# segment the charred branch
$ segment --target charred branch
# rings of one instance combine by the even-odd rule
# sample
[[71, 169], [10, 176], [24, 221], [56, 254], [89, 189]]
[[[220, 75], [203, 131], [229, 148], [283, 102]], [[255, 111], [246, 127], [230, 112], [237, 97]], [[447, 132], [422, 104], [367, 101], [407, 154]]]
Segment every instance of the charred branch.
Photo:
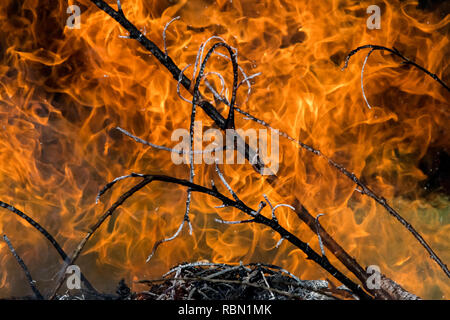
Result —
[[36, 287], [36, 283], [33, 279], [28, 269], [28, 268], [20, 256], [18, 255], [10, 241], [6, 235], [3, 235], [3, 239], [7, 244], [9, 248], [10, 251], [24, 272], [30, 286], [35, 296], [38, 300], [42, 300], [44, 299], [40, 292]]
[[388, 48], [383, 46], [377, 45], [372, 45], [367, 45], [361, 46], [351, 51], [346, 57], [344, 65], [343, 70], [347, 68], [350, 58], [355, 54], [360, 51], [366, 49], [371, 49], [367, 55], [364, 64], [366, 63], [368, 58], [373, 51], [387, 51], [402, 59], [402, 64], [410, 65], [418, 69], [426, 74], [436, 81], [450, 93], [450, 87], [445, 83], [435, 74], [431, 72], [425, 68], [419, 65], [415, 62], [406, 57], [402, 54], [395, 48]]
[[[131, 188], [120, 197], [100, 218], [91, 228], [91, 229], [85, 237], [80, 243], [68, 263], [73, 264], [80, 254], [87, 242], [93, 234], [103, 223], [109, 217], [113, 214], [116, 209], [135, 193], [154, 181], [158, 181], [175, 184], [187, 187], [192, 191], [209, 195], [221, 201], [224, 205], [235, 208], [252, 217], [253, 222], [267, 226], [276, 232], [282, 237], [301, 250], [306, 254], [306, 258], [311, 260], [320, 266], [362, 299], [371, 299], [371, 296], [366, 293], [362, 288], [351, 280], [330, 263], [328, 259], [315, 252], [310, 246], [288, 231], [277, 222], [264, 216], [248, 206], [240, 200], [234, 192], [234, 200], [227, 197], [218, 191], [217, 188], [208, 188], [191, 182], [186, 180], [163, 175], [141, 175], [142, 181]], [[62, 284], [64, 276], [58, 281], [58, 285], [54, 291], [52, 297], [54, 297]]]

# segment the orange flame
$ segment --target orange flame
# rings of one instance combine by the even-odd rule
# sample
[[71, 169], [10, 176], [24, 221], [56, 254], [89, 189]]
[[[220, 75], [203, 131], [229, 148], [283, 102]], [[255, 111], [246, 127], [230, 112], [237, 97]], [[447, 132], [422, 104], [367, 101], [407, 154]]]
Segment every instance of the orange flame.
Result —
[[[401, 66], [397, 58], [375, 51], [365, 66], [364, 88], [372, 109], [367, 109], [360, 87], [361, 66], [366, 52], [353, 57], [347, 70], [341, 71], [345, 55], [353, 48], [370, 43], [396, 48], [448, 82], [450, 78], [449, 15], [440, 7], [428, 11], [417, 8], [417, 1], [385, 1], [377, 3], [381, 8], [381, 29], [369, 30], [366, 26], [368, 1], [221, 0], [123, 1], [121, 5], [127, 17], [162, 49], [162, 32], [166, 23], [176, 16], [181, 16], [167, 30], [167, 51], [180, 68], [194, 62], [200, 43], [217, 34], [238, 50], [239, 63], [248, 75], [258, 72], [263, 74], [252, 80], [252, 93], [245, 105], [246, 89], [240, 88], [237, 102], [245, 110], [292, 136], [318, 149], [360, 177], [411, 222], [443, 259], [450, 263], [448, 192], [425, 192], [421, 184], [428, 176], [418, 165], [430, 149], [449, 150], [449, 93], [419, 70]], [[132, 184], [131, 180], [121, 182], [95, 206], [95, 197], [100, 188], [115, 177], [134, 172], [167, 174], [183, 178], [190, 176], [186, 165], [173, 165], [169, 153], [138, 144], [114, 129], [119, 126], [148, 141], [165, 146], [173, 146], [170, 136], [175, 128], [188, 128], [191, 106], [177, 97], [176, 80], [136, 41], [120, 37], [128, 34], [114, 20], [87, 0], [81, 0], [81, 29], [71, 29], [66, 26], [67, 8], [74, 1], [54, 1], [47, 7], [37, 0], [5, 0], [0, 3], [0, 186], [1, 200], [20, 208], [49, 230], [69, 254], [105, 209]], [[275, 248], [280, 236], [259, 225], [220, 225], [214, 219], [220, 217], [227, 220], [244, 218], [241, 213], [230, 209], [213, 209], [221, 203], [203, 195], [194, 194], [191, 217], [195, 229], [192, 237], [184, 230], [179, 240], [163, 244], [151, 262], [145, 263], [155, 241], [172, 235], [183, 220], [186, 189], [156, 182], [135, 195], [123, 205], [111, 222], [112, 232], [105, 226], [98, 230], [77, 263], [94, 285], [103, 290], [112, 290], [120, 276], [131, 280], [157, 277], [176, 263], [205, 259], [216, 262], [267, 262], [279, 265], [305, 279], [331, 277], [286, 242]], [[342, 246], [364, 266], [377, 264], [383, 273], [422, 298], [448, 299], [450, 292], [448, 279], [410, 234], [371, 199], [354, 191], [356, 187], [325, 162], [280, 137], [280, 182], [314, 214], [327, 213], [320, 222]], [[59, 257], [38, 232], [9, 212], [0, 211], [0, 232], [9, 236], [41, 288], [54, 287], [52, 278], [61, 265]], [[265, 193], [273, 203], [287, 203], [285, 196], [262, 180], [249, 165], [225, 165], [225, 176], [242, 199], [255, 209]], [[0, 242], [0, 297], [30, 293], [24, 277], [4, 244]], [[287, 207], [277, 210], [279, 222], [319, 252], [318, 239]], [[221, 71], [231, 91], [232, 76], [230, 65], [219, 58], [211, 58], [207, 69]], [[208, 186], [215, 175], [212, 166], [197, 165], [195, 182]], [[237, 115], [237, 128], [258, 128], [257, 124]], [[196, 119], [211, 127], [212, 121], [200, 110]], [[107, 1], [115, 8], [116, 1]], [[192, 77], [192, 68], [185, 73]]]

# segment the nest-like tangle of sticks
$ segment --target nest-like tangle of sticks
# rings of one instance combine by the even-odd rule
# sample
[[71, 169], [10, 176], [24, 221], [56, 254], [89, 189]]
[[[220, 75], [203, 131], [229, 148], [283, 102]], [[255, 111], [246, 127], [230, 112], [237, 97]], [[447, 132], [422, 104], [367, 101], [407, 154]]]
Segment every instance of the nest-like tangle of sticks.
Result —
[[119, 284], [115, 295], [97, 295], [93, 296], [87, 292], [81, 292], [77, 295], [67, 294], [56, 297], [62, 300], [85, 299], [144, 300], [266, 300], [321, 300], [354, 299], [353, 295], [344, 287], [335, 288], [328, 280], [301, 280], [292, 274], [278, 266], [256, 263], [232, 265], [226, 264], [218, 264], [206, 262], [182, 263], [174, 267], [161, 278], [149, 280], [141, 280], [137, 282], [148, 286], [148, 290], [133, 293], [123, 279]]

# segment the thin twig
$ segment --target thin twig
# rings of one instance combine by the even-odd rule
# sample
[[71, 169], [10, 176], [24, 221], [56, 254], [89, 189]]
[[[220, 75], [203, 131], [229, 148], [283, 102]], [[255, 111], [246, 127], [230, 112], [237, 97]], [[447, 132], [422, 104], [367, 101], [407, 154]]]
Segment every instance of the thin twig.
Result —
[[184, 75], [184, 71], [191, 66], [193, 65], [189, 64], [183, 68], [180, 73], [178, 78], [177, 85], [177, 93], [179, 97], [183, 100], [188, 103], [191, 103], [191, 101], [182, 96], [180, 90], [180, 85], [183, 79]]
[[363, 267], [338, 244], [326, 231], [321, 225], [317, 225], [316, 220], [300, 202], [296, 198], [293, 205], [296, 209], [295, 211], [300, 220], [302, 220], [315, 234], [318, 228], [323, 243], [336, 258], [352, 273], [359, 279], [365, 289], [372, 294], [378, 299], [388, 300], [395, 299], [399, 297], [391, 295], [382, 289], [371, 289], [367, 287], [367, 280], [369, 276]]
[[[150, 40], [126, 18], [122, 11], [120, 14], [111, 7], [103, 0], [89, 0], [93, 3], [100, 9], [117, 21], [119, 24], [129, 32], [129, 37], [136, 40], [150, 52], [162, 65], [166, 67], [168, 71], [172, 74], [173, 78], [192, 94], [191, 81], [188, 77], [185, 76], [169, 56], [166, 57], [163, 51], [161, 51], [155, 43]], [[230, 124], [213, 105], [206, 100], [207, 99], [200, 98], [198, 104], [215, 123], [220, 128], [224, 130]], [[255, 152], [238, 134], [237, 138], [244, 142], [244, 156], [249, 161], [254, 158]], [[264, 163], [257, 157], [258, 162], [252, 165], [256, 172], [261, 172], [264, 167]], [[238, 64], [238, 69], [243, 72], [242, 68]], [[224, 40], [219, 37], [216, 38], [222, 41]], [[215, 52], [215, 54], [221, 54], [219, 52]], [[238, 50], [232, 48], [235, 52]], [[193, 76], [194, 78], [196, 73], [195, 71]]]
[[232, 195], [236, 202], [241, 202], [241, 201], [237, 195], [228, 183], [224, 177], [222, 173], [219, 168], [217, 161], [215, 164], [215, 169], [220, 179], [231, 195]]
[[239, 224], [243, 224], [255, 222], [254, 219], [250, 219], [237, 221], [228, 221], [221, 219], [216, 218], [215, 221], [222, 224], [234, 225]]
[[126, 130], [120, 127], [116, 127], [117, 130], [139, 143], [150, 146], [153, 148], [157, 149], [171, 152], [181, 154], [186, 153], [182, 150], [179, 150], [163, 146], [154, 144], [144, 140], [132, 134]]
[[281, 237], [277, 243], [276, 242], [275, 248], [279, 248], [282, 243], [285, 239], [282, 237]]
[[174, 234], [170, 237], [156, 241], [153, 247], [152, 251], [147, 258], [146, 260], [147, 264], [152, 258], [155, 254], [160, 245], [166, 242], [168, 242], [172, 241], [177, 238], [180, 234], [183, 228], [186, 221], [184, 217], [183, 220]]
[[271, 296], [272, 301], [273, 300], [275, 299], [275, 295], [274, 295], [273, 291], [269, 290], [272, 288], [269, 285], [269, 284], [265, 276], [263, 271], [261, 270], [260, 272], [265, 283], [267, 288], [270, 292]]
[[130, 178], [142, 178], [142, 175], [137, 173], [131, 173], [131, 174], [118, 177], [113, 180], [105, 185], [98, 193], [96, 197], [96, 203], [97, 205], [99, 201], [101, 196], [108, 190], [112, 188], [116, 183], [122, 180]]
[[200, 67], [200, 68], [193, 91], [193, 100], [192, 104], [194, 105], [198, 103], [200, 99], [199, 86], [204, 74], [204, 70], [207, 62], [212, 54], [218, 47], [222, 47], [226, 48], [229, 54], [232, 63], [233, 71], [233, 80], [232, 95], [229, 106], [229, 112], [225, 122], [225, 129], [235, 129], [234, 116], [234, 112], [236, 97], [238, 86], [238, 70], [237, 55], [233, 48], [224, 42], [218, 42], [213, 45], [208, 51]]
[[317, 156], [321, 157], [327, 161], [332, 166], [358, 186], [357, 191], [372, 198], [379, 204], [391, 215], [399, 221], [416, 239], [426, 250], [430, 254], [430, 258], [435, 261], [448, 277], [450, 278], [450, 272], [447, 267], [419, 233], [415, 229], [410, 223], [406, 220], [394, 209], [390, 206], [386, 199], [377, 195], [353, 173], [349, 171], [342, 165], [336, 162], [322, 153], [321, 151], [293, 138], [287, 134], [277, 129], [273, 129], [268, 123], [236, 107], [236, 111], [246, 116], [251, 120], [271, 129], [294, 143], [298, 146]]
[[[129, 21], [125, 17], [114, 10], [102, 0], [90, 0], [96, 5], [121, 24], [125, 29], [129, 31], [131, 37], [139, 42], [155, 56], [172, 74], [176, 81], [181, 78], [180, 82], [188, 91], [191, 86], [191, 81], [181, 73], [179, 68], [175, 64], [169, 57], [166, 58], [164, 54], [153, 42], [148, 39]], [[200, 100], [199, 105], [216, 124], [220, 129], [226, 129], [226, 121], [214, 106], [205, 100]], [[354, 175], [332, 160], [325, 157], [331, 165], [340, 171], [349, 178], [360, 186], [363, 185]], [[319, 151], [303, 143], [292, 138], [286, 134], [276, 129], [273, 129], [281, 135], [296, 143], [301, 147], [319, 156], [323, 156]], [[376, 200], [380, 204], [384, 207], [392, 214], [393, 209], [388, 206], [384, 199], [378, 197], [372, 193], [367, 193], [368, 188], [365, 186], [365, 193]], [[247, 160], [252, 159], [255, 152], [245, 143], [245, 156]], [[235, 107], [235, 110], [242, 113], [253, 120], [271, 127], [266, 123], [261, 123], [260, 120], [245, 112]], [[264, 164], [259, 161], [254, 167], [257, 172], [261, 172], [262, 168], [264, 168]], [[276, 176], [271, 176], [268, 178], [276, 178]], [[431, 255], [437, 258], [438, 259], [436, 255]]]
[[[155, 144], [152, 143], [142, 139], [132, 134], [126, 130], [120, 127], [116, 127], [117, 130], [139, 143], [150, 146], [156, 149], [173, 153], [180, 154], [191, 154], [189, 153], [198, 154], [202, 154], [221, 151], [226, 150], [227, 146], [220, 147], [213, 149], [199, 150], [187, 151], [183, 149], [175, 149]], [[120, 178], [122, 177], [117, 177]]]

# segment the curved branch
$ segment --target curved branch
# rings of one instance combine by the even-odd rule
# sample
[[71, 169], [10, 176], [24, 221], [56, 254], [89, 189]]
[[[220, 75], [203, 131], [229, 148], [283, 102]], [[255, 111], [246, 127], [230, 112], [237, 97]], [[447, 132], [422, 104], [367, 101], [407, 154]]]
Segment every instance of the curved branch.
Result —
[[232, 62], [233, 70], [233, 84], [232, 95], [231, 100], [229, 104], [229, 113], [225, 123], [225, 129], [235, 129], [234, 118], [234, 110], [236, 98], [236, 94], [238, 87], [238, 70], [239, 72], [237, 61], [236, 54], [229, 45], [224, 42], [218, 42], [213, 45], [208, 51], [201, 65], [196, 81], [193, 92], [193, 104], [198, 102], [200, 99], [199, 89], [200, 81], [202, 80], [206, 64], [210, 57], [217, 47], [225, 47], [228, 51]]
[[395, 48], [388, 48], [383, 46], [377, 45], [371, 45], [367, 45], [361, 46], [351, 51], [347, 56], [345, 60], [344, 66], [342, 70], [346, 69], [349, 61], [352, 56], [361, 50], [370, 48], [371, 52], [369, 54], [376, 50], [381, 51], [387, 51], [393, 54], [402, 59], [405, 64], [411, 65], [425, 73], [437, 82], [448, 91], [450, 92], [450, 87], [445, 83], [435, 74], [406, 57], [402, 54]]
[[[64, 262], [68, 261], [68, 256], [59, 244], [49, 232], [25, 213], [19, 210], [13, 206], [0, 200], [0, 206], [14, 213], [18, 216], [23, 219], [27, 222], [44, 236], [52, 245], [56, 250], [63, 260]], [[95, 293], [98, 293], [96, 289], [89, 282], [81, 272], [81, 279], [86, 286], [87, 289]]]

